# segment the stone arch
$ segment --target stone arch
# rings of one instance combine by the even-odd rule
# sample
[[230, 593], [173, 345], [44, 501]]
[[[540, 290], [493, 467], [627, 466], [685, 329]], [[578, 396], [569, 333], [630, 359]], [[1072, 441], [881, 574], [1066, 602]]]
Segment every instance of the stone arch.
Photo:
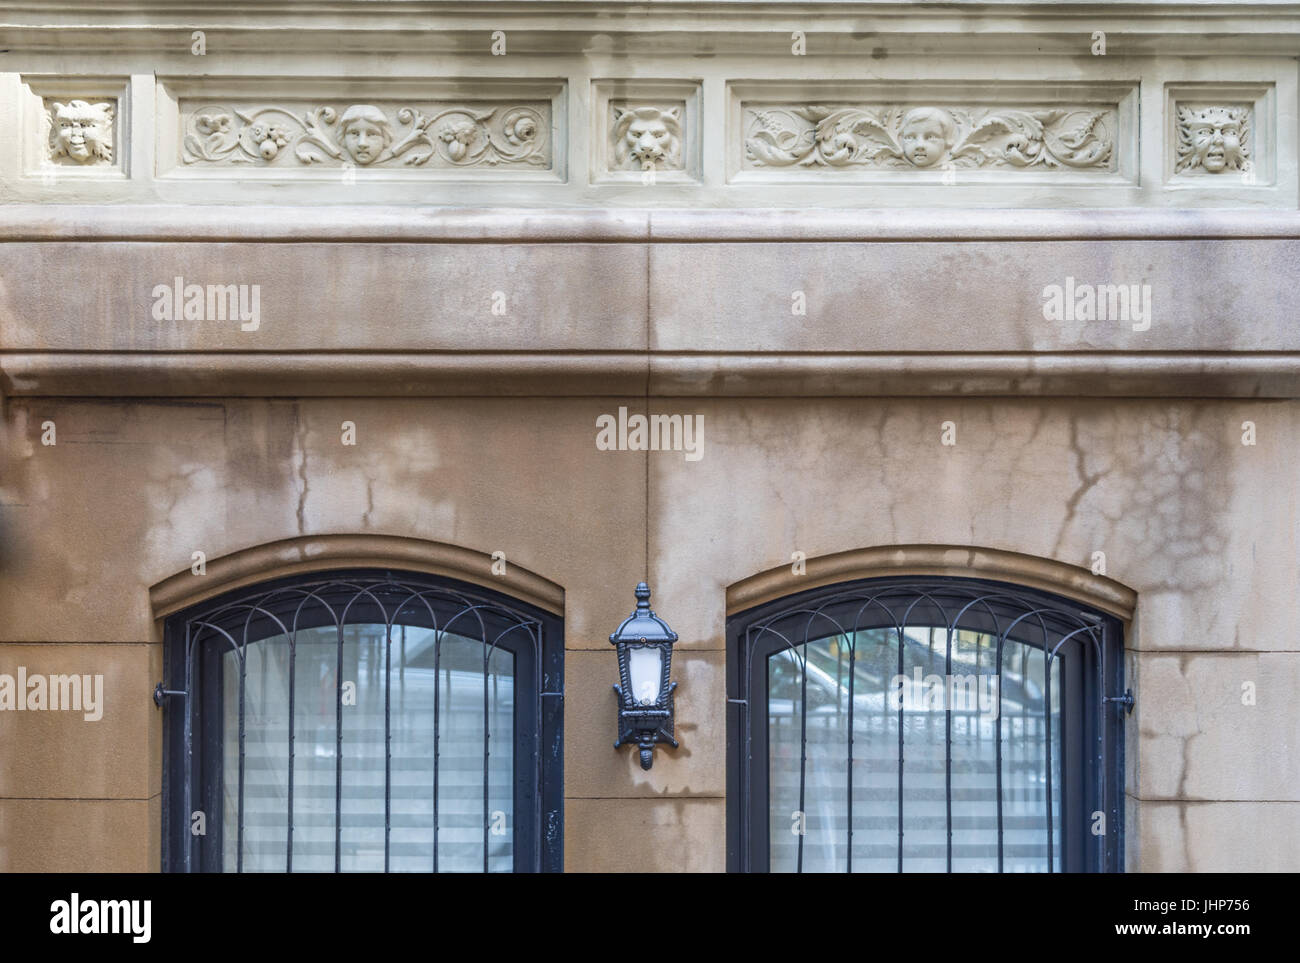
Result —
[[447, 543], [411, 537], [371, 534], [328, 534], [292, 537], [252, 546], [206, 561], [206, 575], [199, 577], [187, 569], [151, 585], [149, 596], [154, 619], [161, 619], [226, 592], [287, 576], [341, 569], [392, 569], [453, 578], [501, 593], [555, 615], [564, 615], [564, 590], [557, 584], [507, 559], [505, 574], [492, 574], [492, 555]]
[[795, 575], [789, 563], [753, 575], [726, 587], [727, 617], [776, 599], [832, 584], [863, 579], [902, 575], [971, 577], [1017, 584], [1074, 599], [1130, 623], [1134, 616], [1138, 593], [1121, 583], [1105, 576], [1093, 575], [1089, 569], [1051, 559], [987, 547], [948, 545], [901, 545], [864, 548], [806, 559], [804, 575]]

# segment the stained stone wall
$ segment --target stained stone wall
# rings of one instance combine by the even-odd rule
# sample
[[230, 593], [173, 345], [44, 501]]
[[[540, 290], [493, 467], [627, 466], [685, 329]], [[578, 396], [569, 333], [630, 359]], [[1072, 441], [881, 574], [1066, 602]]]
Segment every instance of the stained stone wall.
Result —
[[[855, 575], [915, 572], [1015, 577], [1078, 599], [1110, 591], [1125, 620], [1125, 673], [1138, 701], [1126, 728], [1126, 866], [1137, 871], [1300, 869], [1300, 513], [1300, 343], [1294, 317], [1297, 253], [1296, 17], [1268, 5], [1133, 4], [1105, 17], [1067, 3], [956, 11], [887, 4], [556, 5], [536, 14], [473, 4], [339, 5], [309, 18], [290, 4], [237, 15], [199, 5], [183, 25], [149, 2], [85, 12], [0, 13], [0, 270], [0, 671], [104, 673], [104, 717], [0, 712], [0, 870], [158, 870], [163, 716], [149, 697], [162, 675], [161, 616], [174, 609], [194, 551], [270, 579], [352, 535], [349, 559], [391, 558], [392, 546], [490, 587], [493, 551], [523, 574], [503, 591], [542, 592], [565, 618], [565, 868], [720, 871], [726, 867], [725, 622], [762, 585], [811, 586], [780, 574], [801, 551], [813, 578], [850, 552]], [[613, 746], [615, 664], [607, 640], [643, 577], [677, 633], [678, 751], [660, 750], [649, 773]], [[703, 454], [599, 450], [595, 419], [619, 410], [703, 416]], [[356, 425], [357, 445], [341, 445], [342, 422]]]

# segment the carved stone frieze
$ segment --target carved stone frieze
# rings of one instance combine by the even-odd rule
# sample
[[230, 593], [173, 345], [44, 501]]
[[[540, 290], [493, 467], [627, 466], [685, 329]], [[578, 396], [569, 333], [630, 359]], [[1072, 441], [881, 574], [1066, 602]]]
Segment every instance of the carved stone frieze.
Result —
[[357, 166], [371, 168], [550, 167], [550, 102], [518, 104], [425, 106], [366, 103], [316, 105], [300, 109], [286, 106], [222, 104], [183, 105], [182, 161], [192, 165]]
[[49, 126], [48, 157], [52, 162], [86, 166], [111, 166], [113, 162], [113, 141], [115, 106], [113, 102], [91, 102], [70, 98], [67, 102], [47, 101]]
[[968, 168], [1113, 170], [1117, 121], [1115, 108], [1072, 106], [1028, 107], [888, 106], [829, 106], [813, 105], [746, 106], [745, 163], [748, 168], [816, 167], [891, 170], [924, 169], [949, 166]]
[[1218, 174], [1230, 171], [1243, 171], [1251, 161], [1251, 108], [1246, 105], [1190, 105], [1178, 104], [1177, 109], [1175, 172], [1181, 174]]

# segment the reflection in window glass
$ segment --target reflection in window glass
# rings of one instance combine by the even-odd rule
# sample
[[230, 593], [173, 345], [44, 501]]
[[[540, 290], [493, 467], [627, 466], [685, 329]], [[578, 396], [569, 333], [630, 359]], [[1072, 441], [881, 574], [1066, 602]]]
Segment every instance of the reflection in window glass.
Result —
[[[770, 866], [773, 871], [843, 871], [850, 863], [854, 872], [892, 872], [899, 868], [900, 845], [904, 872], [946, 871], [950, 804], [953, 871], [996, 871], [998, 867], [998, 746], [1001, 742], [1001, 798], [1004, 871], [1048, 870], [1048, 708], [1050, 703], [1052, 846], [1054, 868], [1061, 866], [1061, 782], [1060, 661], [1052, 659], [1048, 693], [1043, 649], [1009, 638], [1003, 642], [1001, 672], [997, 672], [997, 638], [981, 632], [958, 630], [952, 634], [951, 685], [947, 683], [947, 628], [907, 627], [901, 636], [892, 628], [834, 635], [776, 652], [767, 659]], [[951, 757], [951, 803], [949, 799], [949, 753]]]
[[[299, 631], [293, 648], [282, 634], [246, 646], [243, 870], [284, 872], [287, 860], [291, 659], [293, 678], [293, 871], [334, 871], [336, 831], [339, 835], [342, 871], [384, 871], [386, 700], [391, 756], [389, 855], [392, 871], [430, 872], [434, 865], [434, 810], [437, 806], [437, 857], [439, 871], [482, 872], [485, 811], [488, 825], [488, 869], [507, 872], [513, 867], [514, 656], [507, 650], [443, 632], [435, 669], [435, 630], [398, 624], [392, 628], [390, 664], [385, 661], [386, 627], [381, 624], [345, 624], [342, 648], [343, 721], [339, 730], [339, 636], [334, 626]], [[239, 657], [234, 650], [223, 654], [223, 865], [228, 872], [236, 869], [239, 784]], [[342, 758], [341, 827], [336, 826], [336, 767]]]

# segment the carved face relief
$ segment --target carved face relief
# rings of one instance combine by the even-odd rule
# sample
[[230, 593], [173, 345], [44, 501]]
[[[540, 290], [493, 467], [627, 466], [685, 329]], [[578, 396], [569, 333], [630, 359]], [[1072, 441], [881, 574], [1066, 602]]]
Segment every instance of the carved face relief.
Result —
[[1111, 170], [1117, 120], [1114, 108], [1023, 106], [1001, 105], [996, 107], [808, 104], [776, 104], [747, 107], [746, 165], [754, 167], [789, 168], [806, 171], [818, 168], [933, 169], [938, 167], [1061, 170]]
[[1177, 172], [1200, 169], [1213, 175], [1228, 170], [1241, 170], [1249, 158], [1246, 144], [1248, 107], [1210, 107], [1194, 109], [1180, 106], [1178, 110], [1178, 160], [1176, 166]]
[[283, 170], [296, 164], [399, 169], [544, 167], [550, 165], [550, 111], [546, 102], [479, 104], [468, 105], [451, 101], [424, 104], [396, 101], [346, 106], [335, 103], [281, 101], [277, 103], [202, 103], [181, 108], [186, 119], [181, 154], [184, 164], [277, 165]]
[[954, 137], [954, 124], [950, 114], [938, 108], [914, 108], [904, 117], [900, 131], [900, 143], [905, 159], [915, 166], [922, 168], [934, 166], [947, 154], [952, 145]]
[[612, 135], [615, 144], [617, 167], [633, 166], [642, 170], [680, 168], [681, 108], [662, 109], [654, 107], [622, 108], [614, 107], [615, 123]]
[[358, 165], [368, 165], [378, 159], [392, 142], [393, 136], [389, 121], [380, 109], [371, 105], [354, 105], [346, 110], [340, 120], [343, 146]]
[[51, 111], [51, 158], [56, 159], [65, 157], [79, 164], [88, 165], [100, 162], [112, 164], [112, 128], [114, 113], [112, 104], [107, 102], [92, 104], [77, 99], [65, 103], [53, 103]]

